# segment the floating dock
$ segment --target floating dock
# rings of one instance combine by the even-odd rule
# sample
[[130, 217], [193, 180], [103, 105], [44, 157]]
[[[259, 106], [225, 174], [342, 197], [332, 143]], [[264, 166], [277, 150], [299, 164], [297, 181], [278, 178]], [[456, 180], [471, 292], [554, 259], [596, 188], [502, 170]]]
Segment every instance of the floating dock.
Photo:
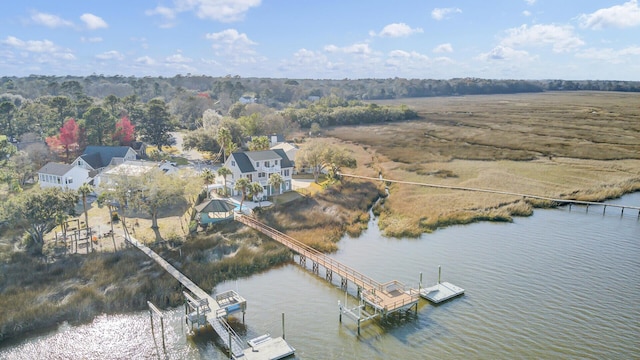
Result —
[[428, 300], [433, 303], [440, 303], [450, 299], [464, 294], [464, 289], [447, 282], [442, 282], [430, 287], [424, 288], [420, 290], [420, 296]]
[[[464, 289], [447, 282], [441, 282], [441, 266], [438, 266], [438, 283], [433, 286], [424, 288], [420, 288], [419, 293], [421, 297], [426, 299], [433, 303], [437, 304], [448, 300], [453, 298], [464, 294]], [[420, 284], [422, 284], [422, 272], [420, 275]]]

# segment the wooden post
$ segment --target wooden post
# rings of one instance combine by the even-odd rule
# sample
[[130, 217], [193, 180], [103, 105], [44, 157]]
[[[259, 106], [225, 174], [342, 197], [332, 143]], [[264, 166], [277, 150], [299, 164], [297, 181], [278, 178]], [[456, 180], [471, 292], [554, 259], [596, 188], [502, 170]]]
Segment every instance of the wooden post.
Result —
[[229, 339], [229, 359], [231, 359], [233, 358], [232, 343], [232, 337], [230, 329], [228, 329]]
[[603, 210], [603, 215], [605, 215], [606, 209], [606, 207], [608, 206], [604, 205]]
[[589, 209], [589, 204], [587, 204], [586, 207], [586, 213], [588, 213]]
[[285, 338], [285, 314], [283, 311], [282, 316], [282, 337], [284, 341]]
[[438, 269], [439, 269], [438, 280], [438, 284], [442, 283], [441, 282], [441, 267], [439, 264]]
[[163, 316], [160, 317], [161, 326], [162, 340], [163, 350], [166, 355], [166, 347], [165, 342], [164, 329]]
[[420, 273], [419, 280], [419, 284], [418, 291], [420, 294], [422, 282], [423, 280], [423, 275], [421, 271]]
[[339, 321], [341, 324], [342, 320], [342, 307], [341, 302], [342, 301], [338, 300], [339, 310]]

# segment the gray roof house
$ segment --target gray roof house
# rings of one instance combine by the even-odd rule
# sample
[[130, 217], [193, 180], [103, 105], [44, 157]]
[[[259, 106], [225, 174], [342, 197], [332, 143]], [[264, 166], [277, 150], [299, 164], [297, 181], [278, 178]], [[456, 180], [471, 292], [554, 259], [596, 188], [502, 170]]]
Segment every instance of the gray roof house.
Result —
[[[236, 180], [240, 178], [247, 178], [251, 182], [259, 182], [264, 188], [263, 196], [269, 196], [291, 190], [291, 176], [293, 173], [293, 165], [284, 150], [280, 149], [274, 150], [240, 152], [232, 153], [226, 161], [224, 166], [231, 170], [232, 174], [227, 179], [227, 183], [228, 192], [234, 195], [241, 195], [238, 191], [234, 190]], [[280, 189], [275, 189], [268, 184], [269, 178], [274, 173], [280, 174], [283, 179]]]
[[66, 164], [50, 162], [38, 170], [38, 179], [41, 187], [57, 187], [63, 189], [76, 190], [84, 183], [89, 181], [89, 170], [72, 164]]
[[137, 155], [135, 151], [130, 146], [88, 146], [83, 153], [71, 164], [82, 167], [88, 170], [94, 170], [99, 171], [110, 165], [114, 165], [129, 160], [135, 160]]

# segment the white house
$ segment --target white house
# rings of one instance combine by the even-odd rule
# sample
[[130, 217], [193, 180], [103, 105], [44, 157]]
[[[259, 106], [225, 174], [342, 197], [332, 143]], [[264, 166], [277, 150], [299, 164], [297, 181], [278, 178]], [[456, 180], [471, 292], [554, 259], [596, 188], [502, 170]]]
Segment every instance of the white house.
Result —
[[89, 170], [72, 164], [65, 164], [49, 162], [38, 171], [38, 178], [41, 187], [58, 187], [62, 189], [76, 190], [84, 183], [89, 181]]
[[[280, 193], [291, 190], [291, 177], [293, 173], [293, 165], [287, 156], [284, 150], [280, 149], [270, 150], [232, 153], [223, 165], [232, 171], [232, 175], [228, 176], [226, 182], [229, 193], [236, 195], [241, 195], [238, 191], [234, 190], [236, 180], [242, 178], [246, 178], [251, 182], [259, 182], [264, 188], [263, 196], [267, 196]], [[275, 173], [280, 174], [283, 179], [280, 189], [275, 189], [268, 183], [270, 176]]]
[[110, 165], [113, 165], [127, 161], [136, 160], [137, 155], [135, 150], [128, 146], [88, 146], [83, 153], [71, 164], [79, 166], [91, 171], [100, 171]]

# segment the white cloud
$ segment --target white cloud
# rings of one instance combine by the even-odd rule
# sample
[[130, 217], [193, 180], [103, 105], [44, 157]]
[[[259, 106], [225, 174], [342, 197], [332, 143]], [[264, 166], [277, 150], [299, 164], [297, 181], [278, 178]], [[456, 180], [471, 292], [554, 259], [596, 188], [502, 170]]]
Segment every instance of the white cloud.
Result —
[[531, 6], [532, 4], [533, 6], [536, 2], [536, 0], [525, 0], [526, 3]]
[[227, 53], [236, 52], [245, 54], [254, 52], [251, 47], [257, 44], [249, 39], [247, 35], [243, 33], [239, 33], [236, 29], [227, 29], [217, 33], [208, 33], [205, 37], [213, 41], [212, 47], [217, 50]]
[[458, 8], [436, 8], [432, 10], [431, 14], [432, 18], [439, 21], [445, 19], [449, 14], [458, 13], [462, 13], [462, 10]]
[[402, 50], [394, 50], [388, 53], [389, 58], [401, 58], [417, 60], [422, 61], [428, 61], [429, 57], [426, 55], [421, 54], [415, 51], [409, 52]]
[[37, 41], [37, 40], [24, 41], [13, 36], [9, 36], [1, 42], [17, 49], [26, 51], [30, 52], [45, 53], [55, 53], [59, 48], [52, 42], [48, 40]]
[[583, 14], [579, 16], [580, 26], [584, 28], [595, 29], [600, 29], [613, 27], [622, 28], [634, 27], [640, 25], [640, 9], [637, 0], [631, 0], [621, 5], [617, 5], [607, 8], [600, 9], [590, 14]]
[[449, 53], [453, 52], [453, 48], [451, 44], [449, 43], [443, 43], [445, 44], [441, 44], [435, 47], [433, 50], [434, 53]]
[[509, 61], [516, 60], [521, 61], [525, 60], [530, 59], [530, 55], [527, 51], [517, 50], [513, 49], [509, 47], [499, 45], [490, 51], [479, 55], [478, 59], [486, 61], [497, 60], [504, 60]]
[[608, 62], [614, 64], [618, 64], [631, 61], [636, 62], [639, 60], [637, 59], [631, 59], [631, 57], [640, 56], [640, 47], [636, 46], [632, 46], [620, 50], [616, 50], [609, 48], [598, 49], [594, 48], [590, 48], [580, 52], [576, 54], [576, 57], [587, 59], [602, 61]]
[[257, 44], [248, 38], [246, 34], [240, 33], [234, 29], [228, 29], [221, 32], [206, 34], [207, 39], [213, 40], [212, 48], [214, 49], [217, 56], [224, 57], [231, 65], [250, 64], [254, 64], [267, 60], [263, 57], [258, 55], [253, 48]]
[[33, 40], [25, 41], [9, 35], [6, 39], [1, 41], [0, 43], [7, 45], [15, 49], [20, 51], [23, 57], [28, 57], [33, 55], [33, 59], [41, 63], [48, 63], [53, 58], [68, 60], [75, 60], [76, 58], [71, 51], [67, 49], [63, 49], [56, 45], [52, 41], [46, 40]]
[[573, 27], [569, 26], [548, 25], [540, 24], [533, 25], [529, 27], [525, 24], [517, 28], [511, 28], [506, 31], [507, 37], [502, 40], [500, 45], [513, 48], [518, 47], [535, 46], [552, 45], [553, 52], [565, 52], [573, 50], [585, 44], [573, 31]]
[[84, 22], [88, 29], [93, 30], [95, 30], [101, 28], [107, 28], [108, 24], [101, 18], [95, 15], [88, 13], [84, 13], [86, 14], [81, 15], [80, 19]]
[[331, 53], [341, 53], [361, 55], [369, 55], [372, 51], [367, 43], [357, 43], [348, 46], [342, 47], [338, 47], [334, 45], [328, 45], [324, 47], [324, 51]]
[[406, 37], [415, 33], [423, 33], [423, 29], [419, 28], [412, 28], [404, 23], [394, 23], [387, 25], [382, 29], [378, 35], [382, 37]]
[[152, 66], [156, 64], [156, 61], [150, 57], [148, 56], [144, 56], [136, 59], [135, 62], [139, 64], [144, 65]]
[[86, 43], [98, 43], [103, 41], [103, 38], [99, 37], [92, 37], [88, 38], [82, 37], [80, 38], [81, 42]]
[[526, 10], [521, 13], [526, 17], [528, 17], [532, 15], [533, 14], [529, 11]]
[[174, 0], [174, 7], [157, 6], [155, 9], [144, 12], [148, 15], [159, 15], [167, 19], [173, 20], [178, 13], [191, 11], [195, 13], [198, 18], [207, 19], [223, 22], [233, 22], [242, 20], [247, 12], [253, 7], [257, 7], [261, 4], [261, 0]]
[[101, 54], [96, 55], [96, 59], [97, 58], [101, 60], [122, 60], [124, 59], [124, 55], [123, 55], [119, 52], [115, 50], [111, 50], [113, 51], [108, 51]]
[[34, 23], [46, 26], [50, 28], [69, 27], [73, 27], [73, 22], [65, 20], [55, 15], [38, 12], [32, 12], [31, 19]]
[[169, 63], [189, 63], [193, 61], [191, 58], [186, 57], [179, 52], [180, 53], [174, 54], [166, 58], [165, 61]]
[[150, 16], [155, 15], [159, 15], [167, 19], [173, 20], [176, 16], [176, 11], [173, 9], [163, 6], [158, 6], [154, 9], [145, 11], [145, 14]]

